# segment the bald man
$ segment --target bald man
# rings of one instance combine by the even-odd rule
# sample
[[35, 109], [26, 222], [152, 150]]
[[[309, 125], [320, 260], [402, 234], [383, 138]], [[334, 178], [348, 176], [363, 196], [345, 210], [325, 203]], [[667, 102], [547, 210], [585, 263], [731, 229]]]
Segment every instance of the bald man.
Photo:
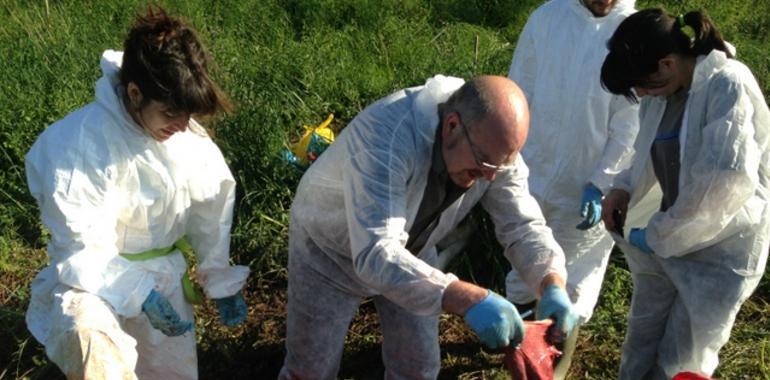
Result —
[[518, 344], [524, 338], [523, 322], [511, 303], [494, 293], [436, 269], [436, 243], [448, 234], [479, 201], [489, 211], [506, 256], [534, 291], [542, 295], [560, 329], [568, 332], [574, 324], [574, 314], [564, 288], [565, 270], [564, 257], [527, 188], [527, 169], [518, 153], [526, 139], [529, 124], [528, 107], [522, 91], [506, 77], [482, 76], [466, 83], [458, 78], [435, 76], [421, 86], [400, 90], [370, 105], [349, 124], [325, 153], [312, 165], [301, 180], [290, 213], [288, 309], [286, 347], [287, 353], [279, 379], [336, 379], [345, 338], [351, 320], [364, 296], [373, 298], [383, 331], [383, 357], [387, 379], [436, 379], [440, 368], [437, 320], [443, 311], [461, 315], [485, 345], [495, 348]]

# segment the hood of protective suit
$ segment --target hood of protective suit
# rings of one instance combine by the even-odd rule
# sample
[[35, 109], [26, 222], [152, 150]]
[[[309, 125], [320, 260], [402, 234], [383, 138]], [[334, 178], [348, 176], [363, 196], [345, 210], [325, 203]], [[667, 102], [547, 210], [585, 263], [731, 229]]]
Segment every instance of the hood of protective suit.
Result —
[[103, 54], [100, 60], [100, 66], [102, 73], [102, 77], [96, 82], [95, 89], [95, 98], [96, 102], [107, 110], [116, 119], [132, 125], [132, 129], [139, 130], [134, 122], [123, 106], [123, 103], [119, 93], [121, 87], [119, 75], [123, 56], [123, 52], [112, 50], [106, 50]]
[[[418, 125], [437, 126], [439, 125], [438, 105], [444, 102], [458, 89], [466, 82], [460, 78], [441, 75], [437, 75], [427, 81], [415, 98], [414, 102]], [[427, 141], [433, 141], [435, 130], [430, 128], [421, 128], [417, 130]]]
[[[102, 73], [102, 77], [96, 82], [96, 98], [101, 100], [101, 103], [109, 109], [115, 109], [116, 100], [118, 98], [114, 90], [120, 83], [119, 75], [123, 57], [123, 51], [106, 50], [103, 54], [100, 60], [100, 66]], [[113, 101], [110, 103], [107, 101]]]

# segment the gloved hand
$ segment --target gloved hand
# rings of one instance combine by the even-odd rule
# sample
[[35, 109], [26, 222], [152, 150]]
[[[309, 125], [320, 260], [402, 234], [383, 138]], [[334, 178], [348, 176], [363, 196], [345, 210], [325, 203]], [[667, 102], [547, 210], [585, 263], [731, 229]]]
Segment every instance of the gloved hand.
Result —
[[584, 218], [582, 222], [576, 226], [577, 229], [584, 230], [589, 229], [599, 223], [602, 219], [602, 192], [592, 184], [588, 183], [585, 187], [583, 193], [581, 203], [580, 215]]
[[178, 313], [174, 310], [168, 299], [156, 291], [152, 289], [149, 295], [142, 305], [142, 310], [147, 316], [151, 325], [156, 329], [160, 330], [164, 334], [168, 336], [178, 336], [190, 331], [193, 327], [193, 322], [180, 320]]
[[646, 228], [632, 228], [629, 235], [629, 242], [643, 252], [649, 254], [653, 254], [653, 250], [648, 246], [646, 239]]
[[220, 322], [229, 327], [235, 326], [241, 323], [246, 319], [247, 313], [247, 307], [241, 292], [240, 291], [235, 294], [226, 298], [215, 299], [215, 303], [219, 313]]
[[488, 295], [481, 301], [473, 306], [465, 313], [464, 320], [474, 331], [478, 336], [482, 343], [491, 348], [501, 348], [509, 345], [513, 346], [517, 346], [522, 342], [524, 335], [524, 325], [522, 320], [514, 306], [504, 298], [494, 292], [489, 291]]
[[565, 289], [554, 284], [550, 284], [545, 290], [537, 305], [536, 316], [537, 320], [551, 318], [555, 320], [555, 328], [556, 336], [552, 337], [555, 343], [564, 342], [577, 323], [578, 317], [570, 300]]
[[628, 210], [628, 206], [630, 202], [630, 195], [627, 191], [619, 189], [611, 189], [602, 200], [602, 219], [607, 230], [611, 232], [614, 231], [621, 235], [623, 230]]

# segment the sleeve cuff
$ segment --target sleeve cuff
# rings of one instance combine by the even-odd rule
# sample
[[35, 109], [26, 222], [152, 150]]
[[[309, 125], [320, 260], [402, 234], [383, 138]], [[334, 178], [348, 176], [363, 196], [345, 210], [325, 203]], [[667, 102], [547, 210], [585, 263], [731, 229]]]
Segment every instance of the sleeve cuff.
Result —
[[233, 295], [243, 288], [250, 272], [248, 266], [230, 266], [222, 268], [200, 270], [197, 274], [197, 279], [199, 283], [203, 288], [206, 294], [207, 298], [216, 299], [227, 297]]

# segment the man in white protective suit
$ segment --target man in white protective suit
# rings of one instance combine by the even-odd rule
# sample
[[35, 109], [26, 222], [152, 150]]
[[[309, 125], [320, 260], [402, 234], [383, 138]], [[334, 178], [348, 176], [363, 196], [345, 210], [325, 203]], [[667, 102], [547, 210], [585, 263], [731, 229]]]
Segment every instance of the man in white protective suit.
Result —
[[332, 379], [336, 377], [349, 324], [364, 296], [373, 298], [382, 326], [385, 379], [436, 379], [440, 368], [438, 321], [443, 311], [461, 315], [486, 346], [497, 348], [520, 343], [524, 333], [523, 322], [512, 304], [499, 295], [436, 269], [436, 246], [479, 201], [494, 220], [497, 237], [511, 263], [541, 300], [542, 314], [555, 320], [557, 330], [566, 336], [577, 321], [564, 287], [565, 271], [563, 254], [542, 217], [538, 205], [528, 192], [527, 167], [518, 154], [526, 138], [529, 122], [527, 101], [517, 85], [504, 77], [486, 76], [467, 81], [439, 75], [428, 80], [424, 86], [402, 89], [374, 103], [359, 114], [302, 177], [291, 209], [286, 357], [279, 379]]
[[[600, 68], [607, 53], [606, 42], [619, 23], [634, 10], [634, 0], [553, 0], [541, 5], [529, 18], [518, 40], [508, 76], [522, 87], [530, 106], [531, 126], [528, 141], [522, 151], [522, 156], [530, 169], [529, 185], [531, 193], [537, 200], [556, 240], [565, 252], [567, 273], [567, 289], [583, 324], [590, 318], [598, 297], [613, 244], [611, 237], [600, 224], [602, 195], [611, 187], [615, 175], [629, 165], [638, 128], [638, 106], [621, 96], [614, 95], [603, 89], [600, 82]], [[536, 297], [515, 269], [506, 278], [506, 297], [523, 312], [533, 307]], [[577, 328], [569, 340], [556, 372], [556, 378], [565, 376], [577, 336]]]

